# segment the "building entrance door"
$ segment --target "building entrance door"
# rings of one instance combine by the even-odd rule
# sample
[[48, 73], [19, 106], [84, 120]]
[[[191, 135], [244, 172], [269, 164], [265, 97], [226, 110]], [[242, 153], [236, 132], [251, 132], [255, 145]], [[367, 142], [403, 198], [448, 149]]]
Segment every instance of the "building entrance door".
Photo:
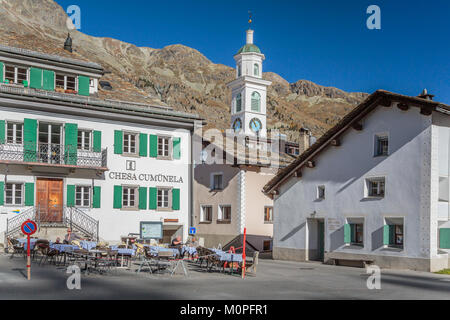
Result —
[[318, 221], [318, 257], [319, 261], [324, 261], [324, 222], [322, 221]]
[[39, 212], [40, 222], [62, 222], [63, 218], [63, 180], [59, 179], [42, 179], [38, 178], [37, 181], [37, 203]]

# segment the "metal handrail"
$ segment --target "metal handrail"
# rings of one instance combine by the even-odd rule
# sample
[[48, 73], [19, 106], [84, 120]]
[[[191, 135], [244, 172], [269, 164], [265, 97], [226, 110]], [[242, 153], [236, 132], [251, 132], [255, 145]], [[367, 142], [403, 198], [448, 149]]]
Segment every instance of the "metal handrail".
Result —
[[7, 246], [8, 240], [9, 237], [20, 230], [23, 223], [29, 219], [32, 220], [36, 220], [36, 209], [35, 207], [31, 207], [11, 218], [7, 218], [5, 237], [5, 246]]
[[75, 207], [64, 207], [63, 216], [63, 220], [64, 224], [72, 229], [77, 229], [82, 232], [83, 232], [92, 238], [98, 241], [99, 237], [99, 221], [94, 219], [81, 210]]

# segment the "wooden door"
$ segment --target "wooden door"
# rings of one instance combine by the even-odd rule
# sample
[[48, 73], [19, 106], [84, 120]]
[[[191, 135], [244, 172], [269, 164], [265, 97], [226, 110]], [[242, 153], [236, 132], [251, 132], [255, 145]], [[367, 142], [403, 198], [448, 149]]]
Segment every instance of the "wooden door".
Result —
[[40, 214], [40, 218], [41, 222], [62, 222], [63, 214], [63, 181], [55, 179], [37, 179], [37, 201], [38, 207]]

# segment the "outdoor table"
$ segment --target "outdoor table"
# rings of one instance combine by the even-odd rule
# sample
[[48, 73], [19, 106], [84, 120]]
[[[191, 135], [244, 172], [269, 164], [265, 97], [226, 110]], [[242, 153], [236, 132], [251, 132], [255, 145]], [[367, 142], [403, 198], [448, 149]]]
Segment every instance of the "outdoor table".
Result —
[[193, 256], [198, 253], [197, 252], [196, 247], [184, 246], [183, 246], [182, 250], [182, 254], [184, 254], [186, 252], [191, 256]]
[[117, 251], [120, 256], [121, 254], [121, 266], [119, 267], [123, 268], [124, 267], [123, 265], [124, 255], [130, 256], [130, 257], [135, 255], [136, 250], [134, 249], [122, 248], [118, 248], [118, 246], [110, 246], [111, 250], [116, 251]]
[[242, 254], [231, 253], [225, 252], [221, 250], [212, 248], [211, 250], [215, 252], [221, 261], [225, 263], [225, 262], [229, 262], [231, 265], [231, 269], [230, 273], [233, 274], [234, 268], [234, 262], [236, 262], [241, 263], [243, 260]]
[[97, 242], [91, 241], [82, 240], [81, 242], [80, 240], [80, 244], [81, 248], [82, 248], [89, 251], [97, 246]]
[[62, 244], [52, 243], [51, 245], [50, 243], [50, 248], [54, 249], [63, 254], [64, 260], [64, 266], [66, 263], [67, 253], [71, 253], [71, 252], [79, 250], [79, 247], [75, 245], [66, 244]]
[[[25, 238], [20, 238], [22, 239], [18, 239], [19, 243], [21, 244], [25, 251], [26, 249], [27, 251], [27, 239]], [[30, 241], [30, 250], [33, 250], [35, 246], [35, 244], [38, 239], [31, 238]]]
[[149, 246], [150, 248], [150, 252], [152, 255], [156, 255], [160, 252], [172, 252], [174, 257], [175, 256], [180, 253], [178, 249], [170, 248], [166, 248], [155, 246]]

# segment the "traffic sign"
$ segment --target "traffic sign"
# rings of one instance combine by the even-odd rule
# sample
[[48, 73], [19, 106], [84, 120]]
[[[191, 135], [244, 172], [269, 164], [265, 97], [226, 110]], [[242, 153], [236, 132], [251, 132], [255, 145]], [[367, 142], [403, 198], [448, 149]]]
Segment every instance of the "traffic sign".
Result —
[[189, 227], [189, 234], [191, 235], [195, 235], [196, 233], [196, 228], [195, 227], [191, 227], [190, 229]]
[[37, 226], [35, 222], [31, 220], [27, 220], [22, 224], [21, 229], [24, 234], [28, 236], [30, 236], [36, 232], [37, 230]]

